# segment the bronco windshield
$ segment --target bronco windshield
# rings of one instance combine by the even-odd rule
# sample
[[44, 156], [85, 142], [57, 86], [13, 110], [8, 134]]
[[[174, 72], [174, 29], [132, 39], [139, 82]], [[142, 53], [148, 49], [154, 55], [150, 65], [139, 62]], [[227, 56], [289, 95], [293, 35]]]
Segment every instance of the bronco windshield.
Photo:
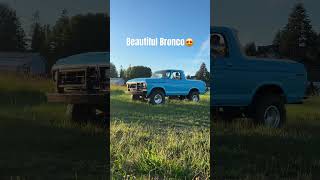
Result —
[[163, 79], [167, 79], [170, 78], [171, 72], [169, 71], [158, 71], [154, 73], [153, 73], [152, 77], [155, 78]]

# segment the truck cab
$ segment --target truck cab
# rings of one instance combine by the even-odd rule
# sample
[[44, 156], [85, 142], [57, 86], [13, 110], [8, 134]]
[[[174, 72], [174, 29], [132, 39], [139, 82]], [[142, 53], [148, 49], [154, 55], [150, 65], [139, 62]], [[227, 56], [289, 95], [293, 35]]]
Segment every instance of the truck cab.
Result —
[[279, 127], [283, 125], [286, 119], [285, 104], [300, 103], [304, 100], [307, 78], [306, 71], [304, 65], [291, 60], [267, 59], [246, 56], [243, 50], [237, 35], [237, 31], [231, 28], [223, 27], [213, 27], [210, 34], [211, 38], [211, 65], [212, 81], [211, 86], [211, 105], [217, 117], [221, 116], [225, 119], [229, 119], [241, 116], [245, 116], [253, 118], [255, 122], [264, 124], [271, 127]]

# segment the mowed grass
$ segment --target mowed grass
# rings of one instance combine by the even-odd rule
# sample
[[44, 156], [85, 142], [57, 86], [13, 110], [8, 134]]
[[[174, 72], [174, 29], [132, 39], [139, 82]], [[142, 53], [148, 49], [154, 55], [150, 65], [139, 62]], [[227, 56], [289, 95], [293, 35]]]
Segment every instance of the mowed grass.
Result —
[[125, 177], [129, 177], [141, 179], [150, 179], [154, 178], [167, 179], [191, 179], [195, 177], [202, 179], [208, 178], [210, 173], [210, 147], [209, 140], [210, 128], [209, 95], [202, 95], [200, 104], [186, 101], [167, 101], [165, 105], [156, 106], [143, 102], [133, 102], [130, 95], [125, 93], [125, 87], [111, 86], [111, 158], [112, 174], [115, 179]]
[[105, 132], [103, 128], [93, 124], [81, 125], [70, 121], [65, 113], [66, 109], [66, 105], [60, 104], [50, 104], [46, 102], [45, 92], [52, 92], [54, 86], [50, 80], [42, 78], [26, 77], [9, 74], [0, 74], [0, 142], [1, 146], [0, 161], [0, 176], [16, 176], [25, 177], [36, 176], [47, 177], [43, 179], [50, 179], [50, 177], [60, 177], [57, 179], [74, 179], [78, 177], [87, 177], [90, 179], [107, 179], [106, 155]]
[[214, 146], [213, 154], [215, 158], [215, 166], [214, 170], [216, 179], [308, 179], [320, 179], [320, 97], [314, 97], [307, 100], [301, 105], [287, 105], [287, 121], [285, 126], [280, 129], [272, 129], [261, 127], [255, 127], [247, 120], [238, 120], [231, 124], [214, 124], [213, 130]]

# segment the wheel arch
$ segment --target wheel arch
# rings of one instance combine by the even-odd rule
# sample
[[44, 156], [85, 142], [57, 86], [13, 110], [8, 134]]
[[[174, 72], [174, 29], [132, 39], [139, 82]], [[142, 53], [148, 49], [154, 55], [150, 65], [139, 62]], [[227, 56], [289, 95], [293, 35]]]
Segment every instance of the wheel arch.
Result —
[[194, 91], [196, 91], [200, 93], [200, 90], [198, 88], [194, 87], [192, 87], [191, 89], [190, 87], [189, 93], [187, 94], [189, 94]]
[[150, 91], [148, 95], [149, 96], [153, 91], [157, 90], [161, 90], [164, 94], [166, 97], [166, 93], [165, 88], [161, 87], [153, 87]]
[[252, 96], [251, 100], [251, 104], [254, 104], [255, 100], [260, 96], [264, 94], [276, 94], [282, 96], [286, 104], [287, 100], [286, 94], [284, 90], [281, 86], [282, 85], [276, 84], [265, 84], [258, 87], [257, 87]]

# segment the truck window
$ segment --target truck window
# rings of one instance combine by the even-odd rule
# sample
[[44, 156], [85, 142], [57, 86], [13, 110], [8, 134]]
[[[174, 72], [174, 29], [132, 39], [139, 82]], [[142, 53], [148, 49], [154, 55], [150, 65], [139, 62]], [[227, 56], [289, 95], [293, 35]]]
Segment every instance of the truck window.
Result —
[[177, 71], [173, 71], [171, 77], [171, 79], [177, 80], [181, 80], [181, 73]]
[[227, 50], [228, 49], [227, 46], [224, 36], [220, 34], [215, 33], [211, 35], [210, 42], [210, 53], [215, 57], [226, 57], [228, 53]]

